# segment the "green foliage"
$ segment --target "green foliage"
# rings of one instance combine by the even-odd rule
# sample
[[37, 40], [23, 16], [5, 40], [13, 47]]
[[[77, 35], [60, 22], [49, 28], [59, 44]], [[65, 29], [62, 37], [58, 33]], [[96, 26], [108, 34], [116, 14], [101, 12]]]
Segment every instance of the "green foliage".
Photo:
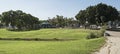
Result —
[[109, 5], [103, 4], [104, 3], [100, 3], [94, 6], [90, 6], [84, 10], [82, 10], [75, 16], [77, 20], [78, 20], [82, 23], [80, 24], [85, 24], [86, 21], [90, 22], [88, 23], [90, 24], [103, 25], [105, 25], [103, 24], [109, 21], [114, 21], [119, 19], [118, 16], [119, 13], [118, 13], [117, 9]]
[[37, 26], [39, 23], [39, 19], [38, 18], [33, 16], [30, 14], [24, 13], [24, 12], [20, 10], [15, 10], [17, 11], [9, 10], [11, 11], [3, 12], [1, 16], [3, 18], [1, 19], [3, 24], [4, 22], [7, 27], [11, 26], [12, 27], [8, 30], [21, 30], [19, 31], [24, 30], [31, 30], [38, 29], [38, 26]]
[[99, 36], [104, 36], [105, 30], [107, 29], [101, 29], [99, 33]]
[[48, 19], [48, 22], [53, 25], [57, 27], [73, 27], [74, 24], [78, 25], [80, 23], [76, 20], [73, 19], [75, 18], [69, 18], [57, 15], [56, 16], [56, 17], [51, 18], [53, 19]]
[[92, 32], [91, 31], [87, 37], [85, 38], [90, 39], [91, 39], [103, 37], [106, 29], [100, 29], [100, 31]]
[[90, 32], [90, 34], [85, 38], [90, 39], [98, 38], [98, 35], [96, 33]]
[[75, 17], [76, 17], [76, 19], [80, 21], [80, 23], [84, 25], [86, 21], [86, 14], [85, 16], [86, 12], [85, 10], [81, 10]]

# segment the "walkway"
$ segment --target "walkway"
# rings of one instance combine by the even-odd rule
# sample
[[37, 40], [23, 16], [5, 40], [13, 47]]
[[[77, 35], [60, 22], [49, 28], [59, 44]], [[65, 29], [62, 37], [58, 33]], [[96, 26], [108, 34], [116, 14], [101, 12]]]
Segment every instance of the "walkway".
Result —
[[107, 34], [108, 32], [111, 36], [106, 38], [109, 40], [106, 40], [107, 42], [100, 50], [99, 52], [95, 52], [95, 54], [120, 54], [120, 32], [111, 31], [107, 31]]

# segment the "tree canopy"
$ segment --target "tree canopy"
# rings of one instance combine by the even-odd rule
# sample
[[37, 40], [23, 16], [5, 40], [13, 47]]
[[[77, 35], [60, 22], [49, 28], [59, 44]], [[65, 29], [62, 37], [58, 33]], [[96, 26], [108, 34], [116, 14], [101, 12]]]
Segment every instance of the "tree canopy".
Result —
[[88, 7], [84, 10], [82, 10], [75, 16], [77, 20], [79, 20], [81, 24], [85, 24], [87, 20], [89, 24], [93, 24], [100, 25], [102, 24], [103, 26], [103, 24], [108, 22], [109, 21], [113, 21], [118, 20], [118, 16], [119, 14], [116, 8], [109, 5], [103, 4], [104, 3], [100, 3], [94, 6], [90, 6]]
[[56, 16], [56, 17], [51, 18], [53, 19], [48, 19], [48, 22], [53, 25], [57, 27], [71, 27], [75, 24], [79, 24], [80, 23], [76, 20], [73, 19], [75, 18], [69, 18], [57, 15]]
[[1, 18], [2, 23], [4, 23], [8, 28], [10, 25], [13, 30], [27, 30], [38, 29], [36, 26], [36, 24], [39, 24], [39, 19], [38, 18], [33, 16], [30, 14], [24, 13], [24, 12], [20, 10], [15, 10], [17, 11], [9, 10], [11, 11], [4, 12], [2, 13]]

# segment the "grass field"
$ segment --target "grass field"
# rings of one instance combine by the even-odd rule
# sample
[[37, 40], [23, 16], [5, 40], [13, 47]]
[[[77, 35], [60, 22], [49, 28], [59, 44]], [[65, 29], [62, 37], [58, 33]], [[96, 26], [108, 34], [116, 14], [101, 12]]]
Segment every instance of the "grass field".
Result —
[[[104, 44], [105, 40], [104, 38], [88, 39], [86, 39], [86, 36], [90, 33], [88, 32], [92, 32], [89, 30], [79, 29], [42, 29], [34, 31], [30, 31], [18, 32], [8, 31], [4, 29], [0, 29], [0, 37], [3, 38], [53, 38], [68, 39], [76, 39], [78, 40], [64, 41], [13, 41], [1, 40], [0, 43], [0, 54], [89, 54], [97, 49], [103, 44]], [[93, 32], [97, 32], [98, 31], [91, 31]]]

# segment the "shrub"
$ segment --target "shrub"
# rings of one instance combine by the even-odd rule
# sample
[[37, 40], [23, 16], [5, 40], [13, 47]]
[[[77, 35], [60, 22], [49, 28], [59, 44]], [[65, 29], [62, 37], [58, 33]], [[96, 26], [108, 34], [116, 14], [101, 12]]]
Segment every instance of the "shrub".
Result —
[[90, 32], [88, 36], [85, 38], [90, 39], [96, 38], [103, 37], [105, 32], [105, 29], [102, 29], [98, 32]]
[[96, 33], [90, 32], [90, 34], [85, 38], [89, 39], [98, 38], [98, 35]]
[[104, 36], [105, 30], [106, 29], [101, 29], [99, 33], [99, 36]]

